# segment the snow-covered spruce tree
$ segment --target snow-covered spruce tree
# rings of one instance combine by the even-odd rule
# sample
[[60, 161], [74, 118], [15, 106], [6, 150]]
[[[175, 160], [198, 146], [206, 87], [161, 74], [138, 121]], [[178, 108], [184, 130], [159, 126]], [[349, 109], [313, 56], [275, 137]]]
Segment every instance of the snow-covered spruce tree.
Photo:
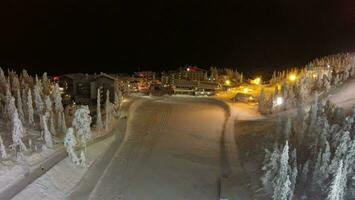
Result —
[[56, 128], [55, 129], [54, 115], [52, 112], [49, 117], [50, 123], [50, 130], [53, 135], [57, 135]]
[[55, 106], [55, 112], [57, 116], [57, 119], [58, 131], [60, 126], [63, 122], [61, 121], [62, 119], [61, 114], [64, 110], [62, 102], [61, 92], [60, 91], [58, 83], [57, 82], [54, 86], [54, 88], [52, 94], [54, 100]]
[[76, 153], [75, 152], [76, 139], [74, 133], [74, 129], [72, 128], [68, 128], [64, 139], [64, 145], [66, 148], [66, 152], [67, 150], [68, 155], [72, 162], [78, 165], [80, 164], [80, 161]]
[[74, 114], [74, 118], [72, 124], [76, 130], [77, 137], [79, 137], [82, 144], [83, 144], [86, 153], [86, 144], [89, 139], [91, 139], [91, 135], [92, 135], [90, 127], [92, 119], [91, 119], [89, 107], [88, 106], [84, 106], [82, 105], [77, 108]]
[[44, 72], [42, 76], [42, 85], [43, 89], [42, 91], [45, 96], [46, 94], [46, 96], [50, 94], [50, 89], [51, 85], [50, 87], [50, 82], [47, 75], [47, 72]]
[[330, 146], [327, 140], [326, 143], [324, 151], [322, 154], [320, 168], [319, 167], [320, 173], [320, 180], [318, 180], [322, 190], [323, 192], [325, 189], [325, 188], [323, 184], [325, 180], [327, 180], [329, 176], [328, 170], [330, 162], [331, 153], [330, 150]]
[[12, 138], [13, 144], [11, 145], [12, 149], [14, 149], [17, 153], [17, 149], [18, 147], [19, 151], [26, 151], [27, 149], [25, 145], [22, 141], [22, 137], [24, 136], [25, 131], [22, 124], [21, 120], [19, 119], [17, 110], [15, 108], [15, 110], [12, 116]]
[[288, 200], [291, 195], [291, 185], [289, 171], [290, 166], [289, 165], [289, 150], [288, 141], [286, 141], [286, 143], [281, 154], [279, 163], [279, 167], [277, 175], [275, 178], [274, 185], [273, 200]]
[[302, 168], [300, 180], [302, 185], [306, 185], [307, 182], [309, 177], [309, 172], [310, 160], [308, 160], [303, 164]]
[[28, 114], [27, 101], [27, 96], [26, 89], [23, 88], [22, 91], [22, 95], [21, 93], [22, 97], [22, 103], [23, 111], [25, 119], [27, 119]]
[[51, 113], [52, 113], [52, 102], [49, 96], [45, 96], [44, 100], [45, 98], [45, 111]]
[[340, 161], [344, 159], [346, 154], [347, 154], [349, 144], [351, 140], [350, 136], [348, 131], [341, 131], [340, 133], [341, 135], [339, 140], [337, 143], [337, 147], [334, 155], [330, 165], [329, 166], [329, 171], [330, 173], [334, 173], [336, 170]]
[[20, 89], [18, 87], [17, 92], [17, 109], [19, 113], [20, 120], [24, 123], [25, 122], [25, 118], [23, 109], [22, 98], [20, 93]]
[[13, 120], [13, 116], [12, 116], [16, 110], [17, 113], [17, 110], [15, 104], [15, 98], [11, 96], [8, 99], [6, 109], [8, 110], [6, 110], [8, 117], [12, 120]]
[[87, 166], [86, 163], [86, 158], [85, 154], [83, 150], [81, 150], [80, 155], [80, 165], [85, 168]]
[[298, 173], [297, 164], [297, 159], [296, 150], [295, 148], [292, 152], [291, 156], [292, 160], [291, 158], [292, 164], [292, 168], [289, 169], [290, 173], [291, 171], [290, 183], [291, 181], [290, 191], [290, 195], [288, 199], [291, 200], [293, 199], [294, 192], [295, 192], [297, 177]]
[[277, 173], [279, 165], [280, 152], [276, 144], [274, 145], [274, 149], [272, 153], [269, 150], [265, 149], [265, 156], [262, 169], [264, 171], [264, 175], [261, 178], [262, 183], [263, 185], [264, 191], [268, 193], [272, 193], [273, 189], [273, 185], [272, 182], [274, 179]]
[[0, 136], [0, 149], [1, 157], [2, 159], [6, 159], [7, 158], [7, 154], [6, 149], [3, 143], [3, 141], [1, 135]]
[[15, 103], [11, 104], [10, 100], [12, 99], [10, 98], [13, 98], [11, 94], [10, 90], [7, 86], [6, 91], [6, 93], [4, 99], [5, 104], [4, 106], [3, 115], [5, 123], [8, 125], [8, 122], [11, 121], [13, 110], [15, 107]]
[[103, 127], [102, 122], [101, 107], [101, 89], [100, 87], [97, 91], [97, 111], [96, 126], [99, 131], [101, 131], [102, 127]]
[[27, 95], [27, 102], [28, 118], [28, 123], [33, 126], [34, 126], [35, 122], [34, 121], [34, 111], [33, 107], [32, 98], [31, 90], [29, 88]]
[[61, 131], [64, 133], [68, 132], [67, 131], [66, 121], [64, 112], [61, 112], [61, 116], [62, 120], [61, 119], [62, 123], [61, 126]]
[[48, 128], [48, 124], [47, 123], [48, 119], [50, 116], [49, 112], [46, 112], [45, 115], [42, 116], [43, 131], [43, 135], [45, 143], [46, 146], [50, 148], [53, 148], [53, 144], [52, 135]]
[[36, 84], [34, 88], [34, 95], [35, 103], [36, 113], [39, 115], [41, 115], [44, 109], [44, 105], [41, 95], [41, 87], [38, 85], [40, 84]]
[[327, 198], [327, 200], [343, 200], [344, 198], [344, 192], [346, 185], [346, 170], [343, 166], [343, 160], [340, 160], [335, 174], [332, 180]]
[[110, 93], [108, 89], [106, 95], [105, 110], [105, 130], [108, 130], [110, 122], [111, 109], [110, 108], [110, 102], [109, 97], [110, 99]]

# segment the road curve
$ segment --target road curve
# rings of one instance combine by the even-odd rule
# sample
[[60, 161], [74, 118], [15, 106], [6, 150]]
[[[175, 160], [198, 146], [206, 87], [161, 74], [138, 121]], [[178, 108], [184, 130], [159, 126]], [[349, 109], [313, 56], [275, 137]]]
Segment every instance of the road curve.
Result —
[[127, 126], [126, 135], [123, 142], [114, 154], [110, 162], [97, 182], [89, 197], [85, 198], [98, 200], [103, 199], [115, 199], [134, 200], [139, 199], [154, 200], [167, 199], [171, 200], [184, 199], [217, 199], [219, 195], [219, 181], [221, 174], [221, 136], [227, 115], [224, 108], [214, 101], [203, 99], [181, 98], [154, 98], [145, 100], [130, 113]]

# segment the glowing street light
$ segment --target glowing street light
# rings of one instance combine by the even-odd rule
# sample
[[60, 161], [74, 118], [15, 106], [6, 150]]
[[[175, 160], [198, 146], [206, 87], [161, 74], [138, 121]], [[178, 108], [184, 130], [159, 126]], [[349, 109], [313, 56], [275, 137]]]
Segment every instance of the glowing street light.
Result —
[[231, 82], [230, 80], [226, 80], [225, 83], [225, 85], [230, 86]]
[[248, 88], [244, 88], [243, 91], [244, 93], [248, 93], [249, 91], [249, 89]]
[[260, 85], [261, 83], [261, 79], [262, 78], [258, 77], [253, 80], [251, 80], [251, 83], [256, 85]]
[[294, 81], [298, 78], [297, 77], [295, 74], [290, 74], [292, 75], [289, 75], [288, 79], [293, 82]]
[[275, 103], [276, 106], [281, 105], [282, 105], [284, 101], [282, 97], [277, 97], [276, 100], [276, 105]]

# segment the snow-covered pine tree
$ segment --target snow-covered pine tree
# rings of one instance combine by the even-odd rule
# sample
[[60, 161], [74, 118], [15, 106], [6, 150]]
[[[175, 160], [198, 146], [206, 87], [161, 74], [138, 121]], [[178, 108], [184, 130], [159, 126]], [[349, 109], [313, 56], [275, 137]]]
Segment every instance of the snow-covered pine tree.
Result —
[[64, 145], [66, 148], [66, 152], [67, 150], [68, 155], [72, 162], [78, 165], [80, 164], [80, 161], [76, 153], [75, 152], [76, 139], [74, 133], [74, 129], [72, 128], [68, 128], [64, 139]]
[[44, 100], [45, 98], [45, 111], [51, 113], [52, 111], [52, 102], [49, 96], [45, 96]]
[[327, 198], [327, 200], [343, 200], [344, 198], [344, 192], [346, 184], [346, 174], [345, 170], [346, 170], [343, 166], [343, 160], [340, 160], [336, 171], [332, 180]]
[[288, 199], [291, 200], [293, 199], [294, 192], [295, 192], [297, 177], [298, 173], [297, 164], [297, 159], [296, 150], [295, 148], [292, 152], [291, 156], [292, 160], [291, 158], [292, 164], [292, 168], [289, 169], [290, 173], [291, 171], [290, 183], [291, 181], [290, 191], [290, 195]]
[[42, 91], [45, 96], [49, 95], [50, 93], [50, 82], [47, 75], [47, 72], [44, 72], [42, 76], [42, 83], [43, 89]]
[[[351, 140], [350, 135], [348, 131], [343, 131], [339, 134], [341, 134], [340, 138], [338, 142], [336, 150], [330, 165], [329, 166], [328, 171], [329, 169], [329, 173], [334, 173], [337, 169], [339, 162], [344, 159], [347, 153], [349, 144]], [[344, 164], [343, 161], [342, 161], [342, 165]]]
[[279, 167], [277, 175], [275, 178], [274, 185], [273, 200], [288, 200], [291, 194], [291, 185], [289, 173], [289, 150], [288, 141], [286, 141], [286, 143], [281, 154], [279, 162]]
[[[327, 140], [326, 142], [324, 152], [322, 154], [322, 158], [321, 162], [320, 169], [319, 168], [321, 175], [321, 180], [319, 180], [321, 184], [325, 181], [324, 180], [328, 179], [329, 175], [328, 172], [328, 168], [330, 163], [330, 159], [331, 155], [329, 142]], [[322, 189], [324, 189], [323, 187]]]
[[55, 126], [54, 117], [54, 113], [52, 113], [54, 112], [50, 113], [49, 119], [50, 121], [50, 130], [53, 135], [57, 135], [56, 129]]
[[264, 191], [268, 193], [272, 193], [273, 189], [273, 185], [272, 182], [274, 179], [277, 173], [279, 166], [280, 151], [275, 143], [274, 148], [272, 154], [269, 150], [265, 149], [265, 158], [263, 164], [262, 170], [264, 171], [264, 175], [261, 178], [262, 183], [263, 185]]
[[25, 131], [22, 124], [21, 120], [19, 119], [17, 110], [16, 108], [12, 116], [12, 139], [13, 143], [11, 146], [17, 153], [17, 148], [19, 148], [19, 151], [26, 151], [27, 149], [25, 145], [22, 141], [22, 137], [24, 136]]
[[111, 112], [110, 107], [110, 102], [109, 97], [110, 99], [110, 93], [108, 89], [106, 95], [105, 110], [105, 130], [108, 130], [110, 122], [110, 116]]
[[86, 163], [86, 156], [83, 150], [81, 150], [80, 157], [80, 165], [85, 168], [87, 166]]
[[19, 113], [19, 117], [22, 122], [24, 123], [25, 121], [25, 117], [23, 109], [22, 98], [20, 93], [20, 89], [18, 87], [17, 92], [17, 109]]
[[54, 86], [53, 92], [52, 93], [55, 105], [55, 111], [57, 115], [57, 121], [58, 129], [59, 131], [59, 127], [62, 123], [62, 119], [61, 114], [64, 110], [63, 104], [62, 103], [62, 99], [60, 90], [59, 85], [57, 82]]
[[40, 84], [36, 84], [34, 88], [34, 97], [35, 103], [36, 113], [39, 115], [41, 115], [44, 109], [44, 105], [41, 95], [41, 87], [38, 85]]
[[13, 116], [12, 116], [16, 110], [17, 113], [17, 110], [15, 104], [15, 98], [11, 96], [10, 97], [8, 100], [7, 105], [6, 109], [7, 108], [6, 112], [7, 112], [8, 117], [12, 120], [13, 120]]
[[53, 148], [53, 144], [52, 135], [48, 128], [48, 124], [47, 123], [48, 119], [50, 116], [49, 112], [46, 112], [45, 115], [42, 116], [43, 132], [44, 139], [45, 143], [46, 146], [50, 148]]
[[33, 126], [34, 126], [35, 122], [34, 121], [34, 112], [33, 108], [32, 97], [31, 91], [29, 88], [27, 95], [27, 102], [28, 118], [28, 123]]
[[91, 131], [90, 127], [92, 119], [91, 120], [90, 111], [88, 107], [89, 106], [84, 106], [82, 105], [77, 108], [74, 114], [74, 118], [72, 124], [76, 130], [77, 135], [84, 146], [85, 151], [86, 153], [86, 144], [89, 139], [91, 139]]
[[99, 131], [101, 131], [102, 127], [103, 127], [102, 122], [101, 107], [101, 89], [100, 87], [97, 91], [97, 111], [96, 126]]
[[0, 149], [1, 157], [2, 159], [6, 159], [7, 158], [7, 154], [6, 149], [3, 143], [3, 140], [0, 134]]
[[22, 105], [25, 119], [25, 121], [28, 115], [27, 100], [27, 96], [26, 89], [23, 88], [22, 91], [21, 95], [22, 95], [21, 101], [22, 99]]
[[309, 169], [310, 161], [308, 160], [303, 164], [302, 168], [301, 177], [301, 182], [304, 186], [307, 183], [309, 175]]
[[61, 125], [61, 131], [64, 133], [68, 132], [67, 131], [66, 121], [65, 117], [64, 112], [61, 112], [61, 116], [62, 120], [61, 119], [62, 124]]

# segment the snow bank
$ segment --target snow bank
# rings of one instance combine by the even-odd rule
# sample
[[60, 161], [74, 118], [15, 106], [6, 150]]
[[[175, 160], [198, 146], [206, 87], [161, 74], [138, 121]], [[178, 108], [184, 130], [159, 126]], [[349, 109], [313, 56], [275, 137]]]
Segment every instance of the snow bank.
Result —
[[33, 200], [45, 199], [48, 200], [57, 200], [66, 199], [71, 190], [77, 185], [88, 169], [106, 150], [110, 145], [114, 139], [113, 136], [92, 145], [87, 148], [87, 168], [82, 168], [77, 166], [71, 162], [69, 158], [64, 159], [45, 174], [26, 187], [26, 188], [15, 196], [12, 200], [24, 200], [22, 199]]

